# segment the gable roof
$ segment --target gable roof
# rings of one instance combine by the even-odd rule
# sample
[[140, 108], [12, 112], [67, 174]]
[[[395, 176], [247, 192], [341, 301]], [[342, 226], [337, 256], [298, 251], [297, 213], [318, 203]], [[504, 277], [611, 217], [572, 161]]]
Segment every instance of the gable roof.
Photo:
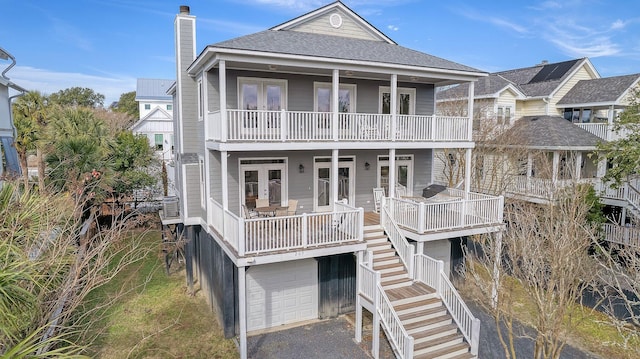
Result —
[[[490, 74], [489, 76], [478, 79], [474, 86], [474, 98], [481, 98], [498, 97], [504, 90], [511, 89], [518, 96], [524, 96], [520, 89], [512, 83], [501, 76], [496, 74]], [[459, 99], [466, 98], [468, 95], [469, 83], [463, 83], [461, 84], [441, 91], [437, 91], [436, 96], [438, 100], [449, 99]]]
[[633, 74], [629, 75], [611, 77], [588, 80], [580, 80], [556, 105], [569, 105], [600, 104], [614, 104], [620, 100], [628, 90], [637, 84], [640, 79], [640, 74]]
[[382, 41], [392, 44], [396, 44], [396, 42], [394, 41], [379, 30], [340, 1], [335, 1], [335, 2], [322, 7], [305, 14], [281, 24], [273, 27], [269, 30], [279, 31], [280, 30], [291, 30], [301, 25], [309, 22], [335, 10], [341, 10], [342, 13], [348, 16], [360, 26], [365, 31], [374, 37]]
[[137, 78], [136, 95], [135, 101], [149, 100], [170, 101], [172, 100], [172, 96], [168, 95], [167, 91], [175, 81], [167, 79], [149, 79], [142, 78], [138, 79]]
[[600, 138], [579, 127], [559, 116], [525, 116], [516, 121], [512, 127], [497, 137], [495, 142], [510, 147], [524, 148], [544, 150], [553, 150], [557, 149], [572, 150], [595, 150], [598, 143], [602, 141]]
[[[528, 98], [545, 97], [552, 95], [564, 83], [584, 64], [589, 63], [587, 58], [582, 58], [556, 63], [543, 63], [530, 67], [507, 70], [490, 74], [487, 78], [479, 80], [474, 89], [474, 97], [488, 97], [497, 93], [496, 89], [501, 90], [509, 83], [515, 87], [519, 93]], [[439, 99], [450, 99], [462, 97], [466, 97], [468, 93], [468, 85], [462, 84], [460, 89], [453, 91], [446, 90], [439, 94]], [[503, 84], [506, 84], [502, 88], [498, 88]]]
[[397, 65], [403, 65], [481, 73], [482, 71], [428, 54], [386, 42], [293, 31], [279, 31], [268, 30], [218, 43], [209, 46], [219, 49], [228, 49], [253, 51], [293, 55], [308, 56], [319, 58], [376, 62]]
[[145, 122], [150, 119], [156, 121], [173, 121], [173, 117], [172, 114], [166, 111], [159, 106], [157, 106], [153, 109], [143, 117], [134, 123], [130, 128], [130, 130], [135, 131]]

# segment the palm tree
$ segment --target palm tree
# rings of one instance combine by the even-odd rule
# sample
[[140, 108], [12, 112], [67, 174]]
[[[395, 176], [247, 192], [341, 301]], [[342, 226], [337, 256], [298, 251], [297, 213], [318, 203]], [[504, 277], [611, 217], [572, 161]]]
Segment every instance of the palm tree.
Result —
[[45, 167], [43, 156], [43, 149], [46, 144], [44, 132], [46, 128], [47, 120], [47, 97], [36, 91], [30, 91], [16, 101], [13, 107], [13, 115], [17, 133], [15, 144], [24, 178], [26, 186], [28, 183], [28, 175], [27, 160], [28, 152], [35, 150], [38, 164], [38, 178], [40, 190], [44, 190]]

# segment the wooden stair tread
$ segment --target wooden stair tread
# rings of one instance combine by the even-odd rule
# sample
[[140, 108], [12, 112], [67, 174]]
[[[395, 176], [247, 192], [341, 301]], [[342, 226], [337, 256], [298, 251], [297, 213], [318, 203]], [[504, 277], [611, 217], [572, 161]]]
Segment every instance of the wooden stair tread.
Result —
[[463, 349], [466, 347], [468, 350], [469, 346], [466, 342], [465, 342], [454, 345], [446, 347], [435, 351], [426, 353], [419, 356], [415, 356], [414, 359], [428, 359], [437, 358], [444, 355]]
[[458, 327], [455, 323], [451, 323], [443, 326], [441, 326], [412, 334], [415, 340], [420, 338], [424, 338], [432, 336], [439, 333], [451, 330], [456, 330], [456, 332], [458, 331]]
[[440, 303], [441, 305], [441, 300], [438, 298], [429, 298], [427, 299], [426, 299], [415, 302], [405, 304], [395, 305], [394, 308], [396, 312], [397, 312], [412, 308], [424, 306], [429, 306], [434, 304], [435, 303]]
[[397, 300], [419, 296], [428, 295], [435, 293], [435, 291], [427, 286], [422, 286], [413, 281], [412, 285], [398, 288], [389, 289], [385, 291], [387, 295], [391, 301]]
[[394, 263], [382, 265], [375, 265], [374, 263], [373, 269], [377, 271], [394, 268], [396, 267], [400, 267], [404, 268], [404, 265], [400, 262], [396, 263]]
[[447, 342], [459, 339], [463, 339], [463, 337], [461, 333], [457, 332], [457, 333], [445, 336], [422, 342], [416, 343], [414, 346], [414, 352], [418, 350], [428, 348], [437, 345], [443, 344]]
[[381, 273], [381, 278], [390, 277], [400, 275], [407, 275], [407, 274], [406, 270], [399, 270], [397, 271]]
[[387, 253], [393, 253], [395, 254], [396, 252], [394, 248], [390, 248], [386, 249], [373, 249], [373, 255]]
[[382, 283], [383, 287], [386, 286], [397, 284], [405, 282], [411, 282], [411, 280], [407, 278], [402, 278], [398, 279], [386, 281], [385, 281]]
[[421, 317], [426, 315], [430, 315], [438, 312], [445, 311], [446, 311], [446, 307], [445, 307], [441, 305], [440, 306], [428, 308], [413, 312], [411, 312], [399, 315], [398, 316], [401, 321], [404, 321], [409, 319]]
[[451, 316], [447, 314], [446, 314], [435, 317], [431, 318], [430, 318], [417, 322], [413, 323], [403, 324], [404, 328], [408, 330], [419, 328], [426, 325], [429, 325], [445, 321], [453, 320]]
[[385, 246], [390, 246], [390, 243], [388, 242], [376, 242], [372, 243], [365, 243], [367, 244], [367, 248], [370, 249], [377, 247]]

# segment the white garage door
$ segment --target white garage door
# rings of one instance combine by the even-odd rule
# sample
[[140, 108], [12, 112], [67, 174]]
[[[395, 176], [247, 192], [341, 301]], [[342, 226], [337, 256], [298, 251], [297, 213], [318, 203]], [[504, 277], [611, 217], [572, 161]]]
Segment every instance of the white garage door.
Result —
[[317, 263], [315, 259], [301, 260], [255, 266], [250, 268], [247, 272], [246, 282], [247, 296], [247, 331], [262, 329], [318, 318], [318, 292]]

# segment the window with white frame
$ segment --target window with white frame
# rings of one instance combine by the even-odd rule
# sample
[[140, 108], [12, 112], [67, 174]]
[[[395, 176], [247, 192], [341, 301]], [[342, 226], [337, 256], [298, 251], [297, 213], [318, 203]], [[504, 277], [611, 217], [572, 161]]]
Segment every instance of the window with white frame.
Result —
[[496, 119], [498, 123], [503, 124], [509, 124], [511, 120], [511, 107], [507, 106], [501, 106], [497, 108], [497, 114]]
[[144, 109], [146, 110], [150, 110], [151, 106], [150, 104], [144, 104]]
[[[411, 115], [415, 114], [416, 88], [402, 88], [397, 88], [396, 113], [402, 115]], [[379, 89], [379, 111], [383, 114], [391, 114], [391, 94], [390, 87], [381, 86]]]
[[171, 104], [167, 104], [166, 107], [167, 111], [171, 111], [172, 110], [172, 106]]
[[155, 150], [158, 151], [162, 151], [163, 149], [163, 134], [155, 134], [154, 137]]
[[[318, 112], [332, 112], [332, 83], [314, 82], [314, 110]], [[354, 84], [339, 84], [338, 101], [338, 112], [356, 112], [356, 94], [357, 86]]]

